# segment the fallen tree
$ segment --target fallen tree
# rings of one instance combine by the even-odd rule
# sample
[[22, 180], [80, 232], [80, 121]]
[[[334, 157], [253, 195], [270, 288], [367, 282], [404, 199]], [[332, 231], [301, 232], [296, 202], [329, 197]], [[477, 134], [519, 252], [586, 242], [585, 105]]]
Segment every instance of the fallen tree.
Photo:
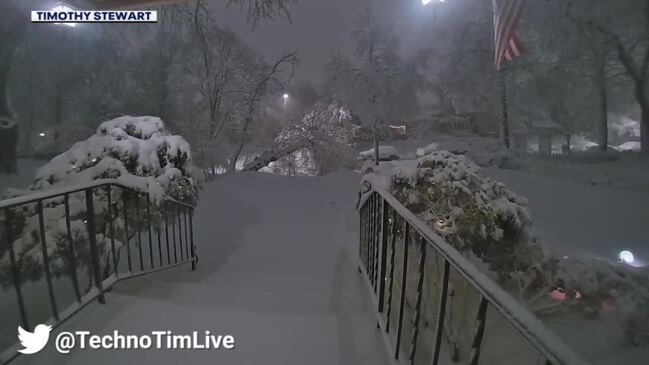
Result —
[[267, 166], [271, 163], [286, 158], [301, 151], [308, 151], [308, 155], [313, 159], [311, 168], [321, 172], [330, 171], [343, 164], [353, 159], [352, 142], [353, 131], [351, 123], [351, 114], [335, 102], [330, 103], [319, 103], [297, 123], [286, 128], [280, 132], [269, 149], [261, 153], [252, 161], [244, 166], [243, 171], [257, 171]]

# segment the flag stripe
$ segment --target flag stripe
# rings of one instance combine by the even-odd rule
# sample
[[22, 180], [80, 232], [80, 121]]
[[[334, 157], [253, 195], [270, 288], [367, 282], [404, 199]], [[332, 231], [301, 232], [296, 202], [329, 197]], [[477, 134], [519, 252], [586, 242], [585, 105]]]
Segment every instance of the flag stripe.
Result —
[[515, 34], [515, 29], [522, 11], [522, 0], [493, 0], [494, 12], [494, 30], [495, 52], [495, 61], [496, 67], [499, 71], [504, 61], [510, 61], [522, 54], [523, 49]]

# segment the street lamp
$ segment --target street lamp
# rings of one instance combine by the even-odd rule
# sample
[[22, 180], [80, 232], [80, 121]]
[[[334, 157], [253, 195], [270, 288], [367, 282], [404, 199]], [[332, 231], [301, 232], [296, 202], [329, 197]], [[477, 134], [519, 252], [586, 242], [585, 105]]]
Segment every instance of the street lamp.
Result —
[[[76, 11], [77, 9], [63, 3], [57, 3], [52, 9], [52, 11], [63, 12]], [[54, 24], [61, 25], [65, 25], [71, 27], [76, 27], [78, 23], [56, 23]]]
[[445, 2], [445, 0], [422, 0], [422, 4], [425, 6], [434, 1], [439, 2]]
[[286, 117], [286, 113], [287, 105], [289, 97], [289, 95], [288, 93], [284, 93], [282, 97], [283, 97], [284, 116], [285, 117]]

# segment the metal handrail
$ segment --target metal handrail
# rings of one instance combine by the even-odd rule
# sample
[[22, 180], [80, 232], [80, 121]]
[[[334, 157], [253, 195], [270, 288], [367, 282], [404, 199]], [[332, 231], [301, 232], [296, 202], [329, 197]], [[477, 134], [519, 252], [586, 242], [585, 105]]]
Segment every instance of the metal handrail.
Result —
[[[421, 243], [415, 309], [415, 322], [410, 345], [409, 362], [414, 363], [421, 313], [422, 287], [426, 262], [425, 247], [431, 247], [443, 260], [443, 274], [437, 311], [438, 315], [431, 363], [436, 365], [439, 361], [442, 334], [447, 310], [446, 305], [449, 280], [449, 270], [453, 269], [480, 294], [481, 298], [476, 321], [469, 364], [478, 364], [485, 328], [487, 306], [492, 306], [543, 356], [546, 364], [588, 364], [526, 308], [516, 301], [496, 283], [436, 233], [424, 222], [416, 216], [391, 194], [383, 189], [374, 187], [372, 191], [366, 193], [359, 205], [361, 221], [359, 253], [359, 267], [371, 290], [377, 309], [377, 321], [386, 334], [389, 332], [392, 295], [395, 274], [394, 270], [394, 257], [397, 232], [402, 229], [404, 240], [404, 255], [402, 279], [399, 302], [400, 306], [395, 348], [395, 359], [400, 360], [403, 315], [408, 261], [408, 247], [413, 237], [418, 236]], [[403, 220], [403, 227], [397, 227], [397, 220]], [[388, 335], [387, 342], [391, 344], [392, 340]], [[387, 316], [385, 308], [387, 304]]]
[[[76, 186], [54, 189], [0, 201], [0, 215], [4, 214], [4, 228], [0, 243], [9, 257], [12, 284], [15, 292], [21, 326], [28, 331], [32, 329], [22, 290], [22, 274], [14, 244], [21, 232], [14, 232], [16, 219], [22, 218], [17, 214], [26, 214], [23, 220], [36, 219], [38, 223], [37, 235], [42, 261], [41, 273], [45, 277], [52, 316], [48, 319], [41, 318], [40, 323], [45, 321], [55, 328], [95, 299], [104, 304], [106, 300], [104, 294], [119, 281], [168, 269], [189, 263], [194, 271], [198, 259], [194, 242], [193, 224], [194, 206], [168, 197], [159, 202], [153, 202], [147, 193], [142, 193], [116, 180], [103, 179]], [[54, 288], [52, 267], [50, 267], [50, 255], [47, 244], [49, 227], [44, 222], [51, 205], [64, 207], [64, 215], [54, 217], [65, 221], [65, 239], [56, 241], [56, 247], [63, 250], [62, 259], [67, 260], [66, 274], [71, 281], [76, 300], [61, 311]], [[83, 218], [87, 239], [80, 244], [78, 236], [74, 238], [71, 224], [73, 216]], [[90, 270], [88, 280], [93, 279], [86, 293], [81, 292], [77, 271], [85, 265]], [[16, 350], [21, 347], [16, 344], [3, 352], [0, 348], [0, 362], [7, 363], [19, 355]], [[70, 201], [73, 194], [84, 194], [85, 210], [72, 212]], [[80, 263], [79, 249], [87, 249], [89, 256], [88, 262]], [[120, 258], [120, 250], [127, 250], [127, 264]], [[97, 241], [97, 233], [104, 234], [103, 247]], [[100, 263], [100, 248], [105, 254], [105, 266]], [[123, 221], [122, 232], [117, 232], [116, 222]], [[123, 245], [118, 250], [115, 245], [118, 240]], [[103, 224], [103, 231], [97, 229], [98, 223]], [[96, 208], [97, 204], [103, 205], [103, 211]], [[15, 324], [10, 327], [15, 332]]]

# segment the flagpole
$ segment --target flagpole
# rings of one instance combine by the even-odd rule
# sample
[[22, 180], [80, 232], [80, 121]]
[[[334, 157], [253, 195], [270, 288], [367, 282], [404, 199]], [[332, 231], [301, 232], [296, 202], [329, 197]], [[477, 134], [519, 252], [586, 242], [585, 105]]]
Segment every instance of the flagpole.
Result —
[[502, 106], [501, 104], [502, 112], [502, 120], [501, 129], [503, 141], [507, 149], [511, 148], [510, 147], [510, 141], [509, 122], [508, 103], [506, 83], [505, 77], [505, 73], [502, 69], [498, 71], [499, 76], [499, 80], [501, 92], [501, 98]]

